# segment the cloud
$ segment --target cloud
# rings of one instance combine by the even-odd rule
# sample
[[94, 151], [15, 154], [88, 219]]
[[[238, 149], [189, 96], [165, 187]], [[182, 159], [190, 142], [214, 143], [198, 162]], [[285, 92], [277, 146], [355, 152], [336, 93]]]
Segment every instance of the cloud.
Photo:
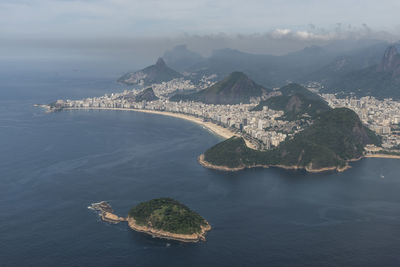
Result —
[[383, 31], [373, 31], [368, 25], [364, 23], [359, 26], [347, 25], [343, 25], [339, 22], [335, 27], [329, 30], [317, 27], [313, 24], [309, 25], [309, 29], [295, 30], [284, 28], [279, 28], [271, 31], [269, 34], [271, 38], [278, 39], [300, 40], [307, 41], [328, 41], [350, 39], [375, 39], [395, 40], [399, 36]]
[[[394, 26], [394, 22], [398, 21], [398, 12], [400, 5], [399, 0], [387, 0], [383, 3], [372, 0], [344, 0], [328, 1], [306, 0], [248, 0], [244, 2], [240, 0], [195, 0], [191, 1], [183, 0], [61, 0], [0, 0], [0, 36], [58, 36], [75, 38], [91, 36], [110, 37], [128, 37], [163, 36], [178, 35], [184, 33], [196, 34], [239, 33], [245, 34], [266, 32], [276, 29], [288, 30], [292, 33], [275, 33], [279, 35], [310, 39], [327, 38], [326, 34], [312, 31], [312, 26], [317, 25], [329, 28], [339, 21], [344, 24], [359, 25], [366, 23], [377, 29], [391, 31]], [[309, 30], [296, 29], [309, 26]]]

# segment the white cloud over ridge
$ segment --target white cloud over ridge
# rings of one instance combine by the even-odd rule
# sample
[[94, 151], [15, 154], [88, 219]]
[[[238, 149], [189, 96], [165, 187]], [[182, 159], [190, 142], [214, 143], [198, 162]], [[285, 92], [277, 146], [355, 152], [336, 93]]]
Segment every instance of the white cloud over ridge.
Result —
[[365, 23], [376, 29], [389, 31], [400, 24], [398, 13], [400, 9], [400, 1], [396, 0], [338, 0], [334, 1], [306, 0], [249, 0], [244, 2], [240, 0], [194, 0], [190, 1], [184, 0], [75, 0], [0, 0], [0, 36], [67, 36], [71, 37], [94, 36], [121, 36], [139, 37], [179, 35], [183, 33], [198, 34], [214, 34], [222, 32], [233, 34], [238, 33], [248, 34], [256, 32], [267, 32], [279, 28], [285, 32], [276, 32], [276, 36], [310, 39], [319, 39], [330, 38], [328, 34], [295, 28], [300, 26], [304, 28], [311, 23], [327, 28], [338, 22], [354, 25], [361, 25]]
[[400, 33], [400, 20], [398, 16], [400, 0], [340, 0], [332, 1], [310, 0], [221, 0], [145, 0], [0, 0], [0, 58], [53, 57], [77, 58], [88, 57], [94, 58], [99, 57], [118, 58], [146, 65], [152, 62], [167, 49], [179, 44], [187, 44], [189, 48], [206, 55], [210, 54], [212, 50], [227, 47], [252, 53], [273, 54], [282, 54], [298, 50], [311, 45], [323, 45], [337, 40], [382, 39], [393, 41], [398, 40]]
[[271, 38], [282, 39], [290, 39], [307, 41], [326, 41], [348, 39], [377, 38], [386, 39], [390, 39], [394, 36], [386, 32], [382, 31], [374, 31], [365, 24], [363, 24], [359, 27], [356, 27], [349, 25], [343, 28], [341, 24], [337, 24], [335, 28], [330, 30], [316, 29], [314, 25], [312, 25], [307, 29], [298, 30], [284, 29], [279, 28], [274, 30], [270, 32]]

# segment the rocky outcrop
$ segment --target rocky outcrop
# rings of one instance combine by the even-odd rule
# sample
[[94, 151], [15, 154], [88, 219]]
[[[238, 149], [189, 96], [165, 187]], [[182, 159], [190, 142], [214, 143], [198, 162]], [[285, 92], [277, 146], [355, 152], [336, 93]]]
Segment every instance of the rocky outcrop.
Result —
[[114, 212], [110, 204], [105, 201], [102, 201], [97, 203], [93, 203], [87, 208], [98, 211], [101, 219], [106, 222], [116, 224], [120, 222], [126, 221], [126, 218], [120, 217], [112, 213]]
[[174, 79], [184, 77], [180, 73], [172, 69], [166, 65], [165, 61], [161, 58], [159, 58], [154, 66], [152, 65], [141, 70], [136, 72], [127, 73], [117, 80], [120, 82], [131, 85], [138, 85], [145, 86], [157, 83], [166, 82]]
[[201, 226], [201, 230], [199, 233], [187, 234], [181, 234], [173, 233], [161, 230], [146, 226], [139, 225], [134, 218], [130, 217], [127, 218], [127, 219], [129, 227], [134, 230], [136, 231], [145, 233], [151, 235], [155, 237], [174, 240], [186, 242], [193, 242], [204, 241], [206, 240], [205, 236], [207, 232], [211, 230], [211, 226], [207, 223], [207, 225], [205, 226]]
[[400, 78], [400, 44], [396, 44], [398, 45], [393, 45], [388, 48], [385, 52], [381, 63], [378, 67], [378, 71], [384, 72], [388, 72], [392, 73], [392, 77], [395, 78]]

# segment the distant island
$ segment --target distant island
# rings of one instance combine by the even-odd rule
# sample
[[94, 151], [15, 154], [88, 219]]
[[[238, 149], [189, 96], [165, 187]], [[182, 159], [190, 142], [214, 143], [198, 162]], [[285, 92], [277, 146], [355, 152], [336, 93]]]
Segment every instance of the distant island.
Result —
[[179, 202], [170, 198], [160, 198], [144, 202], [139, 204], [130, 210], [127, 220], [130, 227], [136, 231], [148, 233], [154, 236], [182, 241], [192, 242], [196, 242], [200, 240], [205, 240], [205, 235], [207, 231], [211, 230], [209, 223], [198, 214]]
[[206, 233], [211, 230], [210, 224], [198, 214], [190, 209], [186, 206], [171, 198], [158, 198], [143, 202], [132, 208], [129, 212], [127, 218], [120, 217], [114, 214], [110, 205], [104, 201], [92, 204], [87, 208], [99, 211], [99, 214], [103, 221], [116, 224], [123, 221], [127, 221], [130, 228], [136, 231], [145, 233], [155, 237], [180, 241], [185, 242], [192, 242], [205, 241]]

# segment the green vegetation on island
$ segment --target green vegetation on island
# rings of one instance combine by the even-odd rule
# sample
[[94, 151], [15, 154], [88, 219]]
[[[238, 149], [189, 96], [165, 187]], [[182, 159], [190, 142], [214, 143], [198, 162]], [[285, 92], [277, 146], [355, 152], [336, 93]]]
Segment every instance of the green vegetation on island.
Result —
[[250, 103], [250, 98], [260, 97], [268, 90], [257, 84], [253, 81], [247, 77], [247, 75], [241, 72], [233, 72], [223, 80], [218, 82], [210, 87], [195, 93], [187, 94], [179, 94], [175, 95], [170, 98], [171, 101], [191, 101], [202, 102], [208, 104], [231, 104]]
[[253, 150], [247, 147], [243, 139], [239, 137], [233, 137], [220, 143], [209, 149], [204, 154], [204, 161], [216, 167], [241, 168], [259, 166], [284, 166], [290, 168], [302, 168], [311, 171], [316, 171], [326, 169], [341, 169], [345, 167], [348, 161], [360, 158], [363, 154], [365, 144], [371, 144], [380, 145], [381, 141], [378, 136], [362, 124], [356, 113], [349, 109], [345, 108], [337, 108], [321, 113], [316, 119], [313, 124], [301, 132], [297, 134], [291, 139], [287, 139], [277, 147], [268, 151], [259, 151]]
[[171, 233], [189, 235], [202, 232], [202, 227], [208, 226], [207, 221], [201, 217], [201, 216], [184, 205], [173, 199], [169, 198], [159, 198], [144, 202], [139, 204], [131, 209], [128, 216], [134, 219], [138, 225], [152, 228], [153, 229], [165, 231]]
[[306, 114], [312, 118], [314, 118], [319, 114], [330, 109], [329, 105], [319, 96], [313, 93], [299, 84], [293, 83], [283, 87], [279, 91], [281, 95], [269, 98], [266, 100], [260, 102], [257, 106], [253, 108], [254, 111], [258, 111], [262, 110], [264, 106], [274, 110], [281, 110], [285, 112], [282, 119], [291, 121], [299, 119]]

